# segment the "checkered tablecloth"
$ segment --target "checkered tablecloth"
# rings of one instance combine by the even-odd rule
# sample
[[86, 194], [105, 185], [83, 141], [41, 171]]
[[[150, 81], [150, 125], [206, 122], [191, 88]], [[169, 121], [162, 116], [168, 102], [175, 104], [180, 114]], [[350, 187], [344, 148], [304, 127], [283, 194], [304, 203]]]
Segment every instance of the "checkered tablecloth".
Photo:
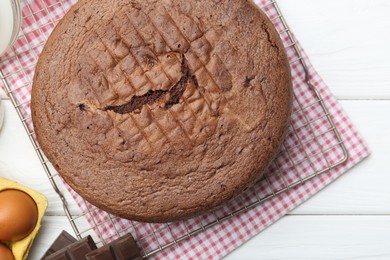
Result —
[[[182, 222], [166, 224], [151, 224], [135, 222], [112, 216], [88, 203], [68, 187], [69, 191], [82, 210], [100, 239], [107, 242], [127, 232], [132, 232], [145, 253], [151, 252], [180, 239], [191, 231], [202, 229], [206, 225], [224, 217], [246, 205], [266, 197], [272, 197], [253, 208], [217, 224], [159, 252], [152, 256], [157, 259], [218, 259], [224, 256], [266, 228], [318, 192], [366, 157], [369, 153], [366, 145], [338, 102], [314, 69], [302, 48], [297, 44], [302, 53], [302, 57], [295, 51], [271, 0], [255, 1], [274, 23], [284, 43], [291, 64], [294, 89], [294, 99], [292, 120], [286, 140], [279, 155], [266, 174], [267, 178], [257, 184], [242, 196], [215, 212]], [[0, 58], [0, 69], [2, 76], [1, 86], [8, 85], [20, 111], [31, 131], [33, 130], [30, 114], [31, 85], [36, 63], [43, 46], [56, 24], [77, 0], [22, 0], [23, 18], [22, 31], [12, 48]], [[298, 186], [278, 195], [278, 191], [312, 174], [321, 172], [342, 159], [344, 155], [334, 130], [321, 106], [323, 100], [350, 156], [346, 162]], [[300, 62], [301, 57], [307, 64], [310, 80], [323, 98], [319, 100], [314, 91], [306, 84], [304, 68]], [[81, 230], [89, 228], [78, 226]]]

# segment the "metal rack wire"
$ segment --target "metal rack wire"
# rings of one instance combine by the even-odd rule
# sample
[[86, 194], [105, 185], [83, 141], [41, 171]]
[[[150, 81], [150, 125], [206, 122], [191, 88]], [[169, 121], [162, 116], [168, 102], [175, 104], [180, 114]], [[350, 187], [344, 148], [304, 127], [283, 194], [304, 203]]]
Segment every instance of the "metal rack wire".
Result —
[[[293, 69], [300, 68], [302, 73], [298, 76], [303, 82], [298, 90], [295, 86], [292, 121], [286, 140], [278, 156], [263, 179], [241, 196], [222, 208], [210, 214], [203, 215], [187, 221], [162, 224], [151, 224], [128, 221], [101, 211], [84, 200], [79, 201], [79, 205], [84, 210], [82, 214], [74, 213], [68, 206], [68, 198], [64, 194], [70, 192], [77, 197], [73, 191], [65, 185], [43, 153], [36, 141], [29, 110], [32, 79], [36, 62], [44, 44], [56, 24], [77, 0], [35, 0], [40, 4], [31, 5], [28, 0], [22, 0], [23, 22], [22, 30], [13, 48], [0, 59], [0, 85], [3, 84], [15, 108], [48, 177], [54, 189], [62, 201], [65, 213], [78, 238], [91, 234], [97, 238], [98, 243], [104, 244], [128, 232], [134, 235], [142, 249], [145, 257], [150, 256], [237, 215], [285, 192], [299, 186], [323, 173], [344, 163], [348, 158], [348, 153], [332, 118], [319, 91], [313, 86], [307, 66], [304, 61], [302, 54], [275, 0], [263, 1], [262, 9], [266, 12], [275, 25], [285, 43], [285, 47], [290, 60], [290, 64]], [[86, 219], [92, 225], [89, 229], [82, 223]], [[328, 140], [337, 140], [332, 142]]]

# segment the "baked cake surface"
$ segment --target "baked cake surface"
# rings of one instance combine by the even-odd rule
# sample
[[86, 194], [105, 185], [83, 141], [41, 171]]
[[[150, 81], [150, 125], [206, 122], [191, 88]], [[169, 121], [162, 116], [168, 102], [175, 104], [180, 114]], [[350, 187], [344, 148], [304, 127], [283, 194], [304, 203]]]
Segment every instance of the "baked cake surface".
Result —
[[70, 10], [51, 35], [42, 53], [37, 66], [32, 91], [32, 115], [37, 138], [45, 154], [68, 184], [88, 201], [103, 209], [120, 216], [138, 221], [163, 222], [184, 219], [216, 207], [236, 196], [259, 179], [275, 155], [283, 140], [290, 114], [292, 92], [289, 67], [284, 48], [275, 29], [263, 13], [250, 0], [81, 0]]

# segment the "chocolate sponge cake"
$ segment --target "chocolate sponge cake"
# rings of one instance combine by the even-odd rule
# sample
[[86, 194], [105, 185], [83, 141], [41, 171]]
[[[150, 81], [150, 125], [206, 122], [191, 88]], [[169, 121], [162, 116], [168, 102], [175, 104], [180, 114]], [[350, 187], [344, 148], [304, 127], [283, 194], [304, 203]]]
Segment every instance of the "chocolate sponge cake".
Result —
[[272, 24], [253, 2], [246, 0], [80, 0], [67, 14], [51, 35], [40, 57], [36, 70], [32, 93], [32, 115], [37, 138], [44, 152], [66, 182], [88, 201], [109, 212], [129, 219], [152, 222], [165, 222], [187, 218], [214, 208], [238, 195], [259, 179], [275, 155], [283, 140], [289, 122], [292, 94], [289, 66], [283, 45]]

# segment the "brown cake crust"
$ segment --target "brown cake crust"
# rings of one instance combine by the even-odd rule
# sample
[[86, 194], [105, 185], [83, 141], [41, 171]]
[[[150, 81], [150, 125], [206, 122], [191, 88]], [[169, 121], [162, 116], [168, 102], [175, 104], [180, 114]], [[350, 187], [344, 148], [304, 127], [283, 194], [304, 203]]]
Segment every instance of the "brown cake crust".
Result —
[[283, 140], [290, 116], [292, 91], [289, 66], [283, 46], [272, 24], [260, 10], [248, 0], [80, 0], [68, 13], [50, 36], [37, 65], [32, 92], [32, 117], [37, 138], [45, 154], [68, 184], [88, 201], [105, 210], [128, 219], [153, 222], [165, 222], [187, 218], [216, 207], [236, 196], [259, 179], [275, 155]]

